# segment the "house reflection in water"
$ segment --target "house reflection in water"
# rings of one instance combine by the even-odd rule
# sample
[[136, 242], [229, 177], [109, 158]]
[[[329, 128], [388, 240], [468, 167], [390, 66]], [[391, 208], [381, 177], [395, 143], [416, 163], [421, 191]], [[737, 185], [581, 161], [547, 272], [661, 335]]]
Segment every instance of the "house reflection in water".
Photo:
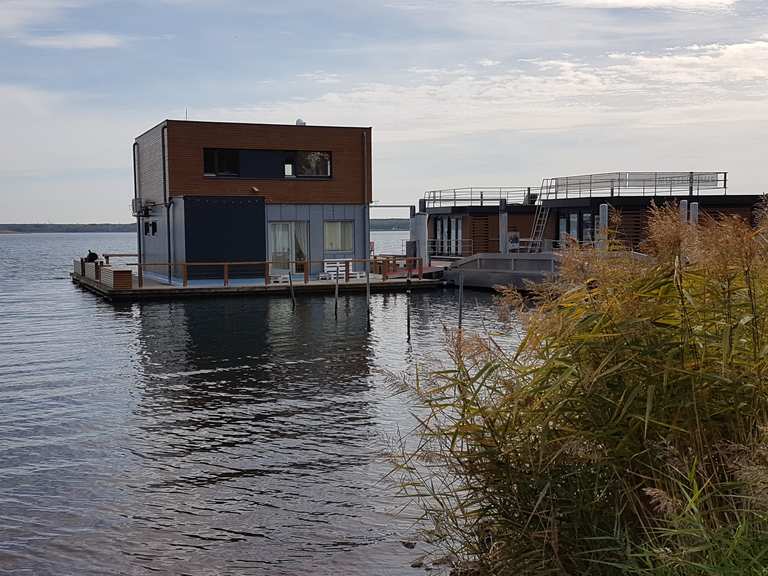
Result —
[[174, 569], [187, 569], [190, 559], [179, 560], [179, 550], [202, 547], [207, 558], [214, 552], [229, 569], [266, 564], [276, 573], [291, 573], [319, 565], [340, 566], [374, 561], [378, 552], [390, 562], [399, 553], [396, 534], [407, 530], [411, 522], [391, 516], [392, 489], [380, 482], [388, 468], [380, 459], [376, 439], [382, 432], [376, 419], [377, 388], [373, 386], [372, 361], [364, 298], [342, 299], [337, 323], [332, 298], [300, 299], [294, 311], [289, 300], [263, 299], [210, 299], [141, 305], [139, 339], [142, 374], [136, 408], [135, 453], [140, 460], [135, 489], [153, 502], [153, 513], [142, 512], [147, 529], [159, 523], [164, 526], [147, 541], [152, 554], [167, 559]]

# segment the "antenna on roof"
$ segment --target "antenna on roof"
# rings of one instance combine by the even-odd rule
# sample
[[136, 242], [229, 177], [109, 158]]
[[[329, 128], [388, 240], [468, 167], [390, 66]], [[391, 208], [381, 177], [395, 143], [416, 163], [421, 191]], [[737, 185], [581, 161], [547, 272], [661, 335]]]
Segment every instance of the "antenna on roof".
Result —
[[185, 120], [188, 120], [188, 109], [189, 108], [185, 107]]
[[298, 118], [295, 123], [298, 126], [306, 126], [306, 122], [303, 119], [299, 118]]

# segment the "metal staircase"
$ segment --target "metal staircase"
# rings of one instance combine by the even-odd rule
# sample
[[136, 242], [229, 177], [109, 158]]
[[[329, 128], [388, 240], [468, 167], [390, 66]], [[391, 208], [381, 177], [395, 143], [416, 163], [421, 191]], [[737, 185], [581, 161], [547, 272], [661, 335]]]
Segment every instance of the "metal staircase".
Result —
[[531, 236], [528, 245], [528, 252], [542, 252], [543, 240], [549, 214], [549, 207], [543, 202], [549, 198], [555, 186], [555, 179], [551, 178], [544, 178], [542, 182], [539, 194], [536, 200], [536, 207]]

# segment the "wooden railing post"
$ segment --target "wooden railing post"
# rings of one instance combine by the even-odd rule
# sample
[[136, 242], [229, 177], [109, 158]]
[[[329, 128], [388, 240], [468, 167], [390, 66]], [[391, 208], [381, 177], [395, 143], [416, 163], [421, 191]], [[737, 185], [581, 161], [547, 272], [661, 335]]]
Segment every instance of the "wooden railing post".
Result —
[[418, 261], [418, 277], [419, 279], [423, 279], [423, 258], [419, 256]]
[[183, 287], [187, 287], [188, 285], [188, 264], [186, 263], [182, 263], [183, 283]]
[[223, 270], [224, 278], [224, 286], [227, 287], [229, 286], [229, 263], [224, 263], [224, 272]]
[[271, 266], [271, 261], [270, 263], [269, 261], [265, 263], [265, 287], [269, 286], [270, 282]]
[[304, 283], [308, 285], [309, 279], [310, 262], [305, 259], [303, 264], [304, 266]]
[[345, 283], [349, 283], [350, 277], [350, 262], [349, 260], [345, 260]]
[[138, 269], [138, 287], [141, 288], [143, 287], [143, 264], [139, 262], [137, 265]]

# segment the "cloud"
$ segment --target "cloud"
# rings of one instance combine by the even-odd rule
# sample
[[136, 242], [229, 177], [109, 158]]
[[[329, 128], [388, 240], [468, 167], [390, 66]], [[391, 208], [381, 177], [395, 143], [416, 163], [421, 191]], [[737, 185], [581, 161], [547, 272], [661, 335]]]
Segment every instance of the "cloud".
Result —
[[329, 73], [318, 69], [317, 71], [299, 74], [297, 76], [298, 78], [319, 84], [335, 84], [341, 81], [339, 74]]
[[489, 0], [493, 3], [500, 4], [541, 5], [554, 5], [581, 8], [606, 9], [660, 9], [689, 11], [710, 10], [722, 10], [734, 6], [738, 0]]
[[361, 83], [346, 90], [334, 90], [310, 99], [301, 97], [277, 102], [203, 110], [200, 119], [285, 122], [287, 118], [302, 117], [310, 123], [374, 125], [380, 141], [413, 141], [498, 131], [561, 132], [585, 126], [674, 126], [724, 120], [733, 121], [754, 119], [768, 113], [768, 40], [680, 48], [658, 54], [609, 54], [597, 61], [585, 62], [575, 58], [519, 61], [515, 67], [491, 66], [409, 69], [406, 77], [399, 83], [371, 82]]
[[83, 6], [83, 1], [79, 0], [0, 0], [0, 32], [9, 33], [21, 32], [29, 27], [48, 22], [57, 18], [66, 10]]
[[477, 64], [484, 67], [490, 67], [497, 66], [502, 63], [501, 62], [497, 60], [490, 59], [484, 58], [486, 59], [481, 59], [477, 61]]
[[62, 18], [67, 11], [84, 7], [93, 3], [92, 0], [0, 0], [0, 36], [4, 36], [28, 46], [61, 49], [89, 49], [114, 48], [123, 45], [126, 41], [126, 37], [102, 32], [81, 32], [48, 34], [39, 32], [37, 28], [47, 25]]
[[[658, 9], [684, 11], [701, 11], [724, 10], [732, 7], [740, 0], [454, 0], [452, 4], [465, 5], [489, 4], [504, 5], [537, 6], [546, 7], [556, 6], [576, 8], [605, 9]], [[447, 0], [389, 0], [387, 6], [409, 11], [418, 11], [430, 9], [437, 9], [444, 5]]]
[[26, 45], [36, 47], [64, 49], [89, 49], [112, 48], [123, 46], [127, 38], [118, 35], [103, 33], [78, 33], [76, 34], [65, 34], [33, 36], [25, 36], [21, 38], [21, 42]]

